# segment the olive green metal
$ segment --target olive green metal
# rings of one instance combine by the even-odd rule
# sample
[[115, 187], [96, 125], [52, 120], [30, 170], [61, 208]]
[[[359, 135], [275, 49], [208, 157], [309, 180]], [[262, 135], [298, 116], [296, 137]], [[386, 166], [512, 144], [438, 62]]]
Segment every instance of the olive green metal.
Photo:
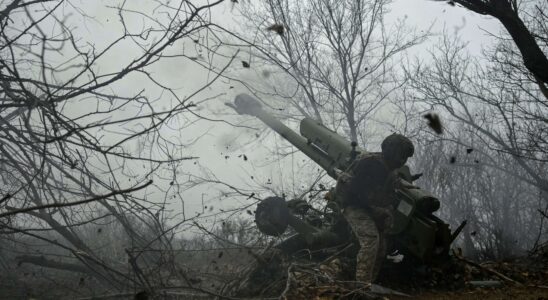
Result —
[[388, 234], [396, 236], [401, 244], [411, 253], [422, 260], [426, 261], [433, 257], [436, 248], [440, 247], [448, 251], [451, 239], [451, 231], [445, 229], [446, 225], [430, 214], [439, 208], [439, 200], [426, 191], [412, 185], [408, 182], [402, 179], [402, 183], [400, 187], [396, 189], [396, 194], [399, 202], [394, 212], [394, 220], [393, 225]]
[[312, 245], [327, 244], [331, 241], [338, 241], [337, 237], [331, 232], [327, 230], [321, 230], [311, 225], [292, 214], [292, 213], [287, 206], [287, 202], [283, 198], [274, 196], [263, 199], [258, 205], [255, 214], [255, 222], [260, 231], [268, 235], [274, 236], [278, 236], [285, 232], [289, 224], [295, 231], [303, 236], [307, 244]]
[[411, 253], [416, 257], [420, 258], [421, 260], [426, 261], [433, 257], [436, 243], [436, 231], [437, 225], [434, 221], [425, 217], [415, 216], [410, 218], [406, 228], [398, 237], [399, 242]]
[[319, 122], [310, 118], [304, 118], [300, 124], [300, 132], [302, 136], [306, 138], [309, 143], [324, 152], [330, 158], [334, 161], [334, 167], [335, 167], [341, 170], [346, 170], [349, 166], [353, 158], [351, 154], [355, 151], [355, 155], [365, 150], [363, 150], [351, 145], [353, 144], [335, 132], [329, 129]]
[[[428, 192], [414, 186], [410, 182], [412, 177], [408, 167], [404, 166], [399, 171], [401, 177], [401, 186], [395, 191], [399, 201], [395, 210], [393, 226], [388, 233], [393, 237], [414, 256], [424, 261], [429, 261], [448, 254], [450, 245], [462, 228], [458, 230], [452, 235], [447, 224], [431, 214], [439, 208], [439, 200]], [[315, 120], [308, 118], [302, 120], [300, 126], [301, 135], [296, 133], [263, 109], [261, 104], [251, 96], [244, 94], [240, 94], [235, 98], [234, 109], [241, 114], [248, 114], [258, 118], [321, 166], [332, 178], [337, 179], [340, 172], [346, 170], [358, 153], [365, 153], [365, 151]], [[308, 243], [312, 243], [322, 239], [334, 238], [327, 233], [317, 229], [291, 214], [289, 214], [282, 224], [288, 224], [305, 237]]]
[[257, 206], [255, 213], [255, 222], [259, 230], [265, 234], [272, 236], [279, 236], [285, 232], [289, 223], [289, 218], [290, 212], [284, 199], [280, 197], [268, 197], [261, 201]]
[[324, 241], [328, 241], [333, 239], [334, 237], [332, 233], [326, 230], [320, 230], [310, 225], [304, 221], [294, 215], [290, 214], [289, 219], [289, 224], [295, 231], [304, 236], [306, 242], [310, 245], [318, 244], [322, 244]]
[[319, 165], [333, 178], [337, 178], [336, 168], [340, 168], [338, 161], [329, 156], [329, 152], [326, 151], [289, 128], [270, 114], [264, 111], [261, 104], [257, 100], [250, 96], [245, 94], [239, 94], [235, 100], [235, 108], [238, 113], [251, 115], [257, 117], [268, 126], [275, 131]]

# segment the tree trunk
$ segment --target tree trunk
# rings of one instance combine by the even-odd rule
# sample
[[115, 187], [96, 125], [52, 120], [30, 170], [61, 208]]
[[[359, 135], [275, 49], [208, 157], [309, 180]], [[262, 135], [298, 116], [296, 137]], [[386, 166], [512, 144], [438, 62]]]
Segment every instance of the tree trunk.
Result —
[[43, 267], [73, 272], [90, 274], [91, 275], [96, 275], [89, 268], [83, 265], [63, 262], [51, 260], [43, 256], [24, 255], [16, 256], [16, 260], [20, 266], [20, 264], [27, 263]]
[[531, 33], [520, 18], [515, 14], [505, 14], [497, 17], [508, 31], [521, 53], [526, 68], [544, 83], [548, 84], [548, 59], [539, 46]]

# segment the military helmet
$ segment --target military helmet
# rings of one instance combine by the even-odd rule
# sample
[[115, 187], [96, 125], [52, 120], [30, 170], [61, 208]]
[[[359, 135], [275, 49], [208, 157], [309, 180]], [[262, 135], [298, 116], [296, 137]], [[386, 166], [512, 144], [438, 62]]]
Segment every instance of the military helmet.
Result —
[[407, 158], [410, 157], [414, 154], [414, 147], [412, 142], [406, 137], [400, 134], [394, 133], [384, 139], [381, 145], [383, 155], [390, 157], [398, 156]]

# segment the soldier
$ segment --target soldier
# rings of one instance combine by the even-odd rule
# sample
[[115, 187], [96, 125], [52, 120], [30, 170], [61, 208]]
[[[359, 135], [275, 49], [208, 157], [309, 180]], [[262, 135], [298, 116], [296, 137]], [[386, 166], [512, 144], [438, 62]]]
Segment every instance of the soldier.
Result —
[[358, 156], [349, 168], [339, 176], [335, 190], [336, 201], [342, 204], [344, 215], [359, 243], [360, 248], [356, 260], [356, 280], [366, 284], [371, 284], [377, 277], [382, 262], [386, 255], [386, 243], [385, 234], [391, 228], [393, 221], [393, 211], [396, 205], [395, 189], [399, 183], [397, 169], [401, 168], [414, 153], [414, 146], [409, 139], [399, 134], [393, 134], [384, 139], [381, 145], [382, 153], [368, 153]]

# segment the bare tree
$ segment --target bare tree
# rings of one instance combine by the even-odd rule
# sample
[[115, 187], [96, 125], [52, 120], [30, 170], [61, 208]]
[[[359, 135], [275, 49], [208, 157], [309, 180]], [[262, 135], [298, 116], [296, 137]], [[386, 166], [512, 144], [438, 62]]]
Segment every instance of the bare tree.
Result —
[[[150, 291], [164, 282], [158, 269], [150, 269], [161, 265], [173, 265], [172, 258], [145, 254], [152, 249], [170, 250], [174, 224], [167, 225], [168, 207], [173, 200], [181, 200], [177, 170], [183, 161], [194, 158], [184, 152], [184, 135], [174, 133], [183, 131], [189, 118], [182, 113], [192, 113], [193, 99], [219, 77], [212, 78], [183, 97], [174, 88], [158, 79], [153, 67], [160, 61], [172, 59], [194, 61], [198, 59], [200, 49], [210, 41], [205, 35], [210, 25], [210, 10], [223, 1], [216, 1], [199, 5], [186, 0], [175, 3], [156, 1], [152, 7], [135, 7], [123, 0], [103, 9], [115, 11], [118, 20], [108, 33], [118, 32], [116, 37], [103, 39], [84, 35], [86, 24], [101, 24], [110, 20], [100, 20], [88, 15], [74, 1], [31, 1], [13, 0], [0, 4], [0, 176], [0, 228], [3, 238], [10, 240], [24, 234], [36, 241], [44, 241], [63, 250], [71, 258], [65, 261], [52, 260], [44, 253], [18, 256], [19, 262], [77, 272], [85, 270], [106, 284], [122, 290], [129, 283]], [[79, 227], [89, 224], [102, 224], [107, 220], [118, 223], [129, 238], [125, 246], [131, 272], [127, 272], [128, 265], [101, 253], [100, 247], [85, 239]], [[184, 213], [178, 216], [179, 224], [188, 220]], [[127, 84], [132, 82], [131, 91], [125, 92]], [[55, 234], [43, 235], [39, 231], [49, 231]], [[148, 84], [148, 90], [135, 84]], [[117, 59], [112, 56], [126, 52]], [[142, 23], [137, 28], [135, 20]]]
[[[418, 113], [433, 109], [440, 113], [446, 129], [443, 136], [433, 136], [421, 130], [417, 133], [421, 142], [418, 164], [423, 166], [426, 175], [423, 182], [447, 201], [442, 207], [448, 218], [467, 219], [469, 223], [462, 240], [464, 247], [470, 255], [482, 258], [502, 258], [522, 253], [546, 238], [546, 232], [543, 226], [543, 213], [546, 209], [548, 186], [546, 167], [548, 157], [546, 140], [547, 124], [546, 119], [547, 109], [546, 85], [536, 68], [542, 64], [542, 59], [537, 60], [537, 66], [531, 67], [533, 57], [546, 57], [547, 45], [544, 40], [548, 33], [544, 24], [546, 3], [523, 2], [518, 6], [516, 2], [504, 1], [455, 1], [475, 11], [481, 6], [485, 8], [482, 12], [499, 18], [510, 34], [500, 33], [494, 45], [484, 50], [482, 57], [471, 57], [466, 50], [466, 45], [457, 37], [448, 37], [446, 33], [432, 52], [431, 63], [417, 62], [407, 70], [410, 85], [406, 89], [406, 96]], [[520, 23], [528, 36], [516, 38], [510, 22]], [[422, 157], [422, 152], [426, 152], [427, 157]]]
[[[506, 259], [522, 255], [534, 247], [539, 238], [546, 239], [546, 231], [542, 226], [539, 210], [545, 211], [546, 207], [539, 189], [524, 181], [515, 180], [515, 176], [526, 176], [525, 172], [519, 168], [518, 163], [509, 155], [501, 155], [484, 144], [476, 142], [477, 138], [475, 129], [461, 123], [447, 129], [443, 139], [433, 138], [420, 134], [418, 150], [413, 160], [415, 168], [425, 173], [417, 183], [440, 197], [442, 203], [440, 211], [442, 218], [456, 226], [464, 220], [468, 221], [458, 242], [467, 257], [478, 259]], [[503, 172], [488, 166], [495, 163], [500, 169], [513, 170], [516, 174]]]
[[285, 116], [311, 116], [332, 128], [342, 130], [351, 140], [363, 142], [373, 115], [402, 83], [397, 74], [397, 57], [405, 50], [422, 41], [424, 36], [415, 33], [401, 20], [390, 26], [385, 23], [384, 19], [391, 1], [381, 0], [341, 1], [321, 0], [311, 1], [269, 1], [241, 6], [241, 13], [246, 22], [243, 28], [252, 32], [253, 37], [245, 41], [251, 48], [249, 68], [262, 75], [265, 86], [259, 86], [247, 82], [246, 86], [259, 96], [278, 97], [279, 101], [270, 103], [276, 108], [282, 108]]
[[[546, 71], [548, 68], [548, 60], [544, 47], [546, 46], [547, 38], [546, 24], [548, 20], [548, 16], [546, 13], [546, 1], [498, 0], [453, 0], [455, 1], [447, 1], [454, 6], [457, 3], [470, 10], [479, 14], [492, 16], [500, 21], [510, 35], [521, 55], [523, 64], [533, 75], [540, 85], [545, 87], [548, 82], [548, 76]], [[524, 14], [527, 19], [523, 19]]]
[[456, 39], [445, 37], [440, 41], [438, 50], [433, 56], [433, 63], [429, 65], [418, 63], [408, 75], [415, 92], [408, 95], [428, 108], [442, 111], [447, 114], [449, 120], [460, 122], [474, 129], [477, 137], [476, 142], [502, 154], [510, 154], [524, 172], [523, 174], [510, 169], [503, 169], [496, 163], [482, 162], [509, 174], [515, 174], [517, 178], [535, 186], [546, 192], [548, 188], [545, 166], [548, 157], [546, 140], [547, 127], [546, 116], [547, 100], [535, 79], [520, 71], [516, 65], [515, 56], [508, 55], [509, 45], [502, 40], [492, 51], [486, 52], [487, 65], [467, 54], [465, 46]]

